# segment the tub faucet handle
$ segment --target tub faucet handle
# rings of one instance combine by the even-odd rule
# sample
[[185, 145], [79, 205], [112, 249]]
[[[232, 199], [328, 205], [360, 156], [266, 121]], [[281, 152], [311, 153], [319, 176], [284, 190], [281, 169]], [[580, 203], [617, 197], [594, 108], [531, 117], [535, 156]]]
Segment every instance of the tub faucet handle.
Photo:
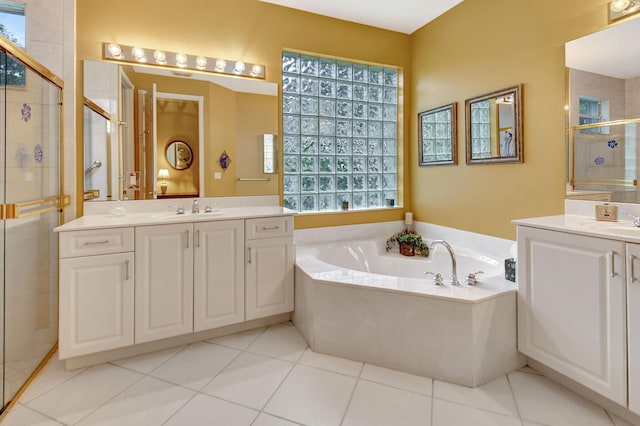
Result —
[[633, 221], [633, 226], [637, 228], [640, 228], [640, 217], [638, 216], [633, 215], [634, 220]]
[[468, 285], [473, 286], [479, 283], [479, 280], [477, 279], [477, 275], [483, 273], [483, 271], [478, 271], [474, 273], [469, 273], [465, 280], [465, 284]]
[[428, 272], [424, 272], [425, 275], [433, 275], [433, 284], [439, 286], [443, 285], [443, 278], [441, 274], [439, 273], [435, 273], [427, 271]]

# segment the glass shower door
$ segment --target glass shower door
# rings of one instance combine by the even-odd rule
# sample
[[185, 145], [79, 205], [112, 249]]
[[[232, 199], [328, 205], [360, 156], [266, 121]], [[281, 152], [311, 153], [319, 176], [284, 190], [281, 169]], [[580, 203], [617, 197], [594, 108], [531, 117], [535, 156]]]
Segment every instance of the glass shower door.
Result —
[[1, 52], [2, 102], [0, 107], [1, 137], [2, 201], [2, 239], [0, 249], [3, 255], [1, 280], [3, 285], [2, 316], [4, 334], [2, 360], [3, 388], [2, 405], [6, 406], [15, 396], [50, 352], [54, 350], [57, 341], [58, 295], [58, 244], [53, 229], [61, 223], [61, 211], [60, 147], [61, 132], [60, 123], [62, 92], [60, 87], [12, 56], [12, 53]]

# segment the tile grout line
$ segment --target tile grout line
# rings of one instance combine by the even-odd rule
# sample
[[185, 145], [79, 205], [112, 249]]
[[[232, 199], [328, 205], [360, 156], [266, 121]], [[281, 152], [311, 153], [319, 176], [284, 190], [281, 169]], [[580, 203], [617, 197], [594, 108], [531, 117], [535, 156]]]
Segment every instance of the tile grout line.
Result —
[[435, 426], [434, 423], [434, 408], [435, 388], [435, 384], [436, 380], [432, 379], [431, 393], [431, 397], [430, 399], [431, 403], [430, 418], [430, 426]]
[[[60, 421], [53, 417], [34, 408], [28, 406], [18, 401], [17, 405], [12, 408], [11, 412], [13, 412], [15, 407], [20, 406], [39, 414], [46, 418], [59, 424], [64, 426], [68, 426], [70, 425], [61, 421]], [[7, 413], [7, 417], [9, 414], [11, 413]], [[3, 420], [3, 422], [6, 418], [6, 416]]]
[[356, 390], [361, 379], [362, 373], [364, 369], [365, 363], [363, 362], [358, 375], [354, 384], [348, 401], [340, 420], [339, 425], [343, 424], [350, 407]]
[[[94, 413], [101, 408], [109, 403], [127, 390], [147, 377], [147, 375], [142, 373], [137, 372], [141, 377], [136, 380], [116, 394], [103, 403], [99, 405], [99, 406], [92, 410], [87, 414], [76, 421], [75, 424], [79, 423]], [[111, 365], [112, 367], [123, 368], [119, 366]]]
[[[292, 363], [292, 365], [290, 369], [282, 380], [271, 394], [259, 411], [259, 413], [264, 413], [269, 415], [273, 415], [264, 411], [264, 410], [279, 390], [295, 368], [298, 364], [304, 353], [309, 346], [305, 340], [305, 348], [298, 357], [296, 361]], [[255, 355], [260, 355], [262, 354], [257, 354], [247, 350], [243, 351]], [[263, 333], [269, 328], [272, 326], [268, 326]], [[289, 419], [283, 418], [284, 419], [289, 421]], [[246, 347], [249, 348], [250, 344]], [[275, 358], [281, 360], [281, 358]], [[284, 324], [283, 322], [279, 324]]]
[[509, 374], [506, 374], [505, 377], [507, 381], [511, 395], [515, 405], [518, 416], [522, 425], [524, 426], [524, 421], [514, 390], [509, 377]]

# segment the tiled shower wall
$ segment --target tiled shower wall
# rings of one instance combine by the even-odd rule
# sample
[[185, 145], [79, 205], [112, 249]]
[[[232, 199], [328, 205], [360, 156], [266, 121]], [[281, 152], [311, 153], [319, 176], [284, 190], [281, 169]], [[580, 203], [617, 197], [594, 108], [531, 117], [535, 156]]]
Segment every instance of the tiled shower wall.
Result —
[[26, 19], [26, 49], [28, 53], [58, 76], [63, 79], [65, 84], [63, 93], [64, 105], [63, 127], [64, 131], [63, 137], [64, 193], [72, 196], [71, 205], [65, 209], [65, 219], [69, 220], [76, 217], [75, 204], [75, 146], [76, 142], [75, 131], [75, 118], [76, 114], [75, 95], [75, 0], [24, 0]]

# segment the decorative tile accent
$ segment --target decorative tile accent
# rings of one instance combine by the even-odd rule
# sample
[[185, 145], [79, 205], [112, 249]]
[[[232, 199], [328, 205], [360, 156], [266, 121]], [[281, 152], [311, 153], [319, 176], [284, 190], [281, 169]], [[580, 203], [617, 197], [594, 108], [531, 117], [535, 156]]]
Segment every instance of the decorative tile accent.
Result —
[[609, 140], [607, 143], [608, 147], [614, 149], [618, 146], [618, 142], [614, 140]]
[[599, 166], [605, 163], [605, 161], [604, 157], [599, 156], [594, 159], [594, 163]]
[[41, 164], [43, 159], [43, 150], [40, 144], [36, 144], [34, 148], [34, 158], [36, 162], [36, 163]]
[[24, 147], [21, 147], [17, 149], [15, 156], [16, 162], [18, 167], [23, 169], [26, 165], [28, 160], [28, 156]]
[[218, 162], [220, 166], [225, 172], [227, 168], [228, 168], [232, 160], [231, 159], [226, 152], [227, 151], [223, 151], [218, 160]]
[[31, 118], [31, 108], [29, 104], [25, 103], [24, 103], [22, 107], [21, 112], [22, 119], [23, 121], [28, 122]]

